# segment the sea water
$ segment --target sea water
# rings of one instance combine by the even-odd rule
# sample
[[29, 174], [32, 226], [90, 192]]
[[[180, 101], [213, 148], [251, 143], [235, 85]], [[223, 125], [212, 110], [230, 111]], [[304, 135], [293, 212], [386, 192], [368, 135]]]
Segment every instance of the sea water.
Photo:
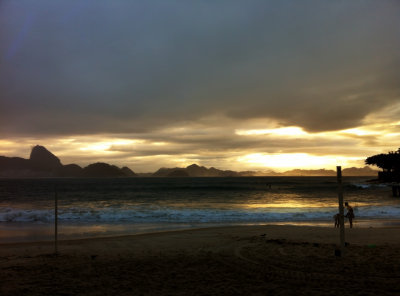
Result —
[[[59, 235], [61, 239], [111, 235], [119, 235], [187, 228], [245, 224], [274, 224], [329, 225], [333, 224], [333, 215], [338, 212], [338, 186], [335, 177], [256, 177], [222, 178], [137, 178], [93, 179], [0, 179], [0, 242], [51, 239], [53, 231], [55, 214], [55, 199], [57, 195]], [[354, 222], [363, 221], [367, 226], [376, 221], [387, 221], [400, 218], [400, 198], [392, 198], [390, 186], [367, 183], [368, 178], [358, 177], [344, 177], [343, 182], [344, 199], [353, 206], [356, 218]]]

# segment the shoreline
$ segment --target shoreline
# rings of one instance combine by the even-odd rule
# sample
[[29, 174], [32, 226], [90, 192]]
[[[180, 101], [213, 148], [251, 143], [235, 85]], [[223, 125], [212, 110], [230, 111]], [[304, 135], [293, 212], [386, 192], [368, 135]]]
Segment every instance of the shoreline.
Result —
[[[67, 246], [75, 244], [79, 245], [104, 241], [137, 240], [156, 238], [162, 237], [166, 239], [169, 237], [192, 235], [199, 233], [203, 233], [211, 236], [222, 233], [240, 237], [255, 235], [267, 234], [270, 239], [280, 239], [307, 242], [314, 242], [335, 244], [339, 244], [339, 229], [337, 228], [319, 225], [312, 225], [306, 224], [302, 225], [271, 223], [267, 224], [226, 225], [162, 230], [129, 234], [110, 235], [106, 236], [78, 237], [58, 240], [59, 247], [63, 245]], [[345, 228], [346, 242], [357, 245], [372, 243], [380, 245], [385, 244], [400, 244], [400, 236], [397, 235], [400, 230], [399, 221], [395, 220], [397, 224], [392, 224], [384, 226], [374, 227]], [[0, 243], [0, 249], [6, 249], [12, 246], [54, 246], [54, 239], [47, 240], [13, 241]]]
[[[67, 223], [59, 225], [59, 233], [58, 237], [59, 241], [66, 241], [118, 237], [133, 236], [151, 234], [202, 229], [241, 227], [280, 226], [315, 227], [320, 228], [333, 229], [333, 221], [279, 221], [277, 222], [249, 223], [226, 223], [222, 224], [212, 223], [200, 223], [194, 224], [182, 223], [160, 224], [134, 224], [136, 223], [112, 224], [88, 224]], [[54, 240], [54, 224], [34, 224], [21, 222], [5, 223], [0, 224], [0, 246], [6, 244], [22, 243], [51, 242]], [[354, 229], [358, 229], [377, 228], [381, 229], [388, 228], [400, 228], [400, 219], [358, 219], [353, 222]], [[345, 229], [349, 229], [348, 223], [345, 223]]]

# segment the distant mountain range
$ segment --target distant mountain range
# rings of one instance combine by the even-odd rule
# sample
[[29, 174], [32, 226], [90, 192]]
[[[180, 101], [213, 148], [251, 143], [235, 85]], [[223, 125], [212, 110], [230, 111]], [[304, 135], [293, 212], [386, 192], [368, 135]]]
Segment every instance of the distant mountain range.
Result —
[[198, 166], [197, 164], [193, 164], [185, 168], [161, 168], [152, 175], [158, 177], [216, 177], [235, 177], [242, 176], [241, 172], [237, 172], [228, 170], [220, 170], [213, 167], [207, 168], [203, 166]]
[[[132, 177], [139, 176], [162, 177], [233, 177], [256, 176], [336, 176], [336, 171], [323, 169], [315, 170], [307, 170], [297, 169], [288, 171], [281, 173], [270, 171], [261, 172], [259, 171], [243, 171], [239, 172], [228, 170], [221, 170], [213, 167], [209, 168], [195, 164], [190, 165], [185, 168], [161, 168], [154, 173], [137, 174], [127, 167], [120, 168], [116, 166], [101, 162], [94, 163], [83, 168], [78, 165], [74, 164], [63, 165], [58, 157], [53, 154], [44, 147], [38, 145], [33, 147], [29, 159], [17, 157], [10, 157], [0, 156], [0, 177], [17, 178], [48, 177]], [[345, 168], [342, 172], [343, 176], [378, 176], [378, 171], [374, 170], [367, 166], [360, 168]]]
[[[311, 170], [293, 169], [295, 170], [290, 170], [282, 173], [278, 173], [277, 175], [286, 176], [336, 176], [336, 171], [334, 170], [319, 169], [317, 170]], [[377, 176], [379, 171], [375, 170], [374, 170], [367, 166], [366, 166], [362, 168], [350, 167], [352, 168], [344, 168], [342, 171], [342, 175], [345, 176]]]
[[44, 147], [38, 145], [33, 147], [29, 159], [25, 159], [18, 157], [10, 157], [0, 156], [0, 177], [19, 178], [24, 177], [28, 178], [35, 177], [132, 177], [137, 175], [127, 167], [119, 168], [116, 166], [100, 162], [88, 165], [87, 167], [82, 168], [75, 164], [63, 165], [59, 159]]
[[[185, 168], [161, 168], [151, 176], [162, 177], [233, 177], [256, 176], [336, 176], [336, 171], [332, 170], [318, 169], [320, 170], [309, 170], [295, 169], [280, 173], [272, 171], [263, 172], [257, 171], [245, 171], [239, 172], [227, 170], [220, 170], [213, 167], [209, 168], [193, 164]], [[366, 166], [362, 168], [351, 167], [353, 168], [346, 168], [342, 170], [342, 176], [378, 176], [378, 171], [374, 170], [367, 166]]]

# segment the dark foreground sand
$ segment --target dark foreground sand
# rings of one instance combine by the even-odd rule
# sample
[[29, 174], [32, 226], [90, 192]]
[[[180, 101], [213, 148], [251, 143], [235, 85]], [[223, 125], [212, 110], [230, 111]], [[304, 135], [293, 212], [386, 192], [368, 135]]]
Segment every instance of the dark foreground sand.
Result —
[[60, 241], [58, 256], [51, 255], [55, 247], [50, 243], [0, 244], [0, 295], [147, 295], [400, 295], [400, 228], [380, 228], [346, 229], [346, 240], [349, 244], [344, 257], [335, 257], [335, 246], [338, 241], [339, 234], [337, 229], [317, 227], [271, 226], [246, 226], [202, 229], [108, 238], [68, 241]]

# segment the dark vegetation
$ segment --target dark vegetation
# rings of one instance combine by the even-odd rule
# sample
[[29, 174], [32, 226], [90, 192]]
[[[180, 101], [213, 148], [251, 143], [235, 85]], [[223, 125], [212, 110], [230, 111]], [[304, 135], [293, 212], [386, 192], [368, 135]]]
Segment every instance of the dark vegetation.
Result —
[[386, 182], [400, 182], [400, 148], [396, 151], [391, 151], [385, 154], [379, 154], [368, 157], [364, 162], [368, 165], [375, 165], [383, 170], [378, 174], [378, 180]]

